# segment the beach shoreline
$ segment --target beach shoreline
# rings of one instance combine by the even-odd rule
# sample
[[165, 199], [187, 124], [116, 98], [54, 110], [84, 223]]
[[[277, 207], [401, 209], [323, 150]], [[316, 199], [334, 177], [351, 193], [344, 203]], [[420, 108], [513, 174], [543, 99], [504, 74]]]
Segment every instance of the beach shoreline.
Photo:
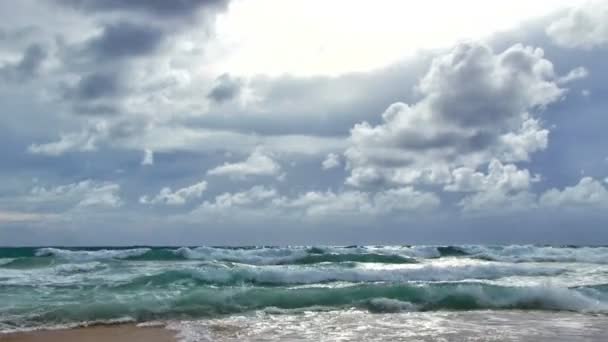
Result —
[[110, 341], [115, 342], [176, 342], [175, 332], [164, 328], [163, 326], [145, 327], [140, 327], [134, 324], [121, 324], [119, 325], [82, 327], [70, 329], [46, 330], [40, 330], [25, 332], [19, 332], [4, 334], [0, 334], [0, 341], [7, 342], [106, 342]]

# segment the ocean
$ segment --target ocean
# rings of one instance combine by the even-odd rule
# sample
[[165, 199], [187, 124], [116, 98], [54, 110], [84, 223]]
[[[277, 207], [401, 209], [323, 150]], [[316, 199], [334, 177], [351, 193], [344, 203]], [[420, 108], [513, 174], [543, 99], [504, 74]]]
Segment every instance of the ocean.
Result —
[[176, 331], [182, 341], [565, 341], [608, 341], [608, 247], [550, 246], [515, 245], [509, 246], [464, 245], [460, 246], [402, 246], [188, 247], [70, 248], [0, 248], [0, 333], [30, 330], [132, 322], [141, 325], [161, 325]]

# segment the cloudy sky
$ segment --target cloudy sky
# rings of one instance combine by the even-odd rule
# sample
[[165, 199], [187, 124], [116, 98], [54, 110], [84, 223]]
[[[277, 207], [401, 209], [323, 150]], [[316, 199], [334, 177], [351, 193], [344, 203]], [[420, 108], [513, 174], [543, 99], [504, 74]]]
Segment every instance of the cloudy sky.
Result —
[[0, 2], [0, 245], [246, 244], [509, 243], [608, 244], [608, 1], [544, 0], [483, 1], [479, 0], [409, 2], [396, 0], [24, 0]]

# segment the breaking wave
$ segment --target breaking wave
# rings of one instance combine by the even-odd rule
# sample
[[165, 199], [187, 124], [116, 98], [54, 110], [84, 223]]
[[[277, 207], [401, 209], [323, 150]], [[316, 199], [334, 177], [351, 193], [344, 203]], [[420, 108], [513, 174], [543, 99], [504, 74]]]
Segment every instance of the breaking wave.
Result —
[[460, 246], [375, 246], [219, 247], [31, 248], [0, 248], [0, 332], [54, 325], [68, 326], [85, 322], [112, 322], [124, 320], [138, 322], [205, 317], [262, 310], [271, 314], [292, 313], [307, 310], [341, 310], [353, 308], [374, 313], [392, 313], [408, 311], [463, 310], [550, 310], [608, 314], [608, 247], [544, 246], [492, 246], [464, 245]]
[[277, 288], [259, 287], [235, 287], [229, 288], [199, 287], [171, 296], [155, 296], [142, 300], [137, 294], [102, 301], [96, 300], [85, 303], [64, 303], [38, 310], [33, 314], [11, 321], [3, 317], [3, 326], [23, 326], [41, 324], [63, 324], [67, 322], [112, 320], [128, 317], [134, 321], [150, 321], [162, 319], [197, 318], [259, 310], [272, 310], [275, 314], [285, 310], [295, 310], [300, 309], [317, 310], [357, 308], [379, 313], [390, 313], [406, 311], [504, 309], [539, 310], [608, 313], [608, 297], [606, 293], [588, 288], [507, 287], [473, 283], [439, 284], [404, 285], [372, 284], [330, 288], [324, 287]]

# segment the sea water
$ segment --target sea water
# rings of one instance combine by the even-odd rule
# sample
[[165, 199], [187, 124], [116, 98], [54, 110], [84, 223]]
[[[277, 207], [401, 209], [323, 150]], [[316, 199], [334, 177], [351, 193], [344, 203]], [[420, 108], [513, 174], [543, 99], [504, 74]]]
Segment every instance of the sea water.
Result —
[[142, 325], [161, 324], [176, 331], [182, 341], [553, 341], [608, 341], [608, 247], [550, 246], [471, 246], [386, 246], [206, 247], [54, 248], [0, 248], [0, 332], [130, 322]]

